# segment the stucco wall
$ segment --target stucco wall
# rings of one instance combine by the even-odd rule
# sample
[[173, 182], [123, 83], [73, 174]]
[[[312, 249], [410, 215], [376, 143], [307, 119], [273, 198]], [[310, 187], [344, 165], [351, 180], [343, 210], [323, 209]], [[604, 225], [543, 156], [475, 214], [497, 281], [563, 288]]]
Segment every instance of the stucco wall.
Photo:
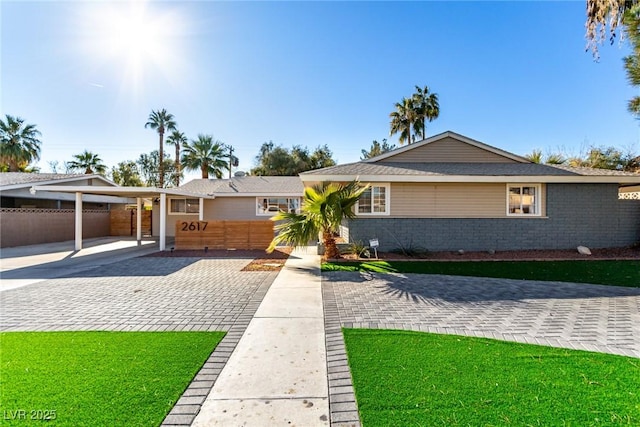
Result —
[[[74, 210], [24, 209], [2, 209], [0, 224], [0, 247], [10, 247], [72, 240], [75, 240], [75, 215]], [[83, 211], [83, 238], [103, 237], [109, 235], [110, 218], [108, 209], [98, 211]]]
[[546, 194], [547, 217], [534, 218], [359, 218], [348, 221], [349, 241], [367, 241], [375, 237], [379, 239], [380, 250], [419, 247], [430, 250], [455, 250], [462, 249], [470, 251], [531, 249], [568, 249], [583, 245], [593, 248], [629, 246], [640, 241], [640, 200], [619, 200], [617, 184], [548, 184]]

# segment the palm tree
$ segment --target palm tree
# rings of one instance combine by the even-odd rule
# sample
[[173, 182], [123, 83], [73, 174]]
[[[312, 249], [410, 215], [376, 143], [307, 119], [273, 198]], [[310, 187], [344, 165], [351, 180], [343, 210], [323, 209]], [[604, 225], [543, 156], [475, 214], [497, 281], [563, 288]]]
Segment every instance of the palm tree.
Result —
[[333, 183], [323, 183], [313, 187], [305, 188], [301, 209], [300, 213], [281, 211], [270, 219], [280, 222], [275, 226], [277, 233], [266, 252], [272, 252], [277, 245], [284, 244], [296, 246], [306, 246], [308, 242], [317, 238], [320, 233], [325, 249], [324, 257], [329, 259], [341, 257], [335, 241], [334, 235], [345, 218], [355, 218], [354, 206], [362, 194], [369, 187], [362, 185], [356, 180], [345, 184]]
[[403, 98], [401, 102], [395, 104], [396, 111], [394, 111], [389, 115], [391, 119], [390, 128], [390, 135], [392, 136], [397, 133], [400, 133], [399, 141], [402, 146], [406, 141], [409, 145], [413, 142], [411, 132], [413, 126], [417, 119], [416, 109], [414, 107], [413, 98]]
[[[176, 130], [176, 123], [172, 114], [168, 113], [165, 109], [157, 111], [152, 110], [146, 123], [144, 128], [148, 127], [157, 131], [159, 135], [159, 158], [164, 159], [163, 146], [163, 140], [165, 131], [170, 130]], [[159, 162], [159, 187], [164, 188], [164, 170], [163, 163]]]
[[561, 165], [567, 162], [567, 160], [562, 154], [558, 153], [550, 153], [552, 154], [548, 154], [546, 158], [545, 163], [551, 165]]
[[82, 171], [83, 169], [85, 174], [92, 174], [97, 173], [103, 175], [105, 174], [107, 170], [106, 166], [98, 155], [86, 150], [83, 153], [72, 156], [75, 159], [67, 163], [68, 168], [71, 170], [77, 170]]
[[421, 136], [422, 140], [426, 138], [426, 121], [431, 122], [439, 116], [439, 108], [438, 95], [434, 93], [429, 93], [429, 89], [427, 85], [422, 88], [416, 85], [415, 87], [416, 91], [413, 95], [413, 104], [416, 111], [417, 118], [415, 126], [416, 134]]
[[223, 170], [228, 170], [228, 164], [226, 160], [225, 148], [222, 142], [213, 139], [212, 135], [205, 135], [199, 134], [197, 139], [183, 145], [182, 165], [189, 170], [201, 170], [203, 179], [208, 179], [210, 173], [214, 175], [216, 178], [221, 179], [223, 174]]
[[175, 146], [175, 172], [176, 170], [175, 179], [175, 184], [177, 188], [180, 184], [181, 167], [180, 160], [180, 149], [188, 140], [185, 135], [177, 130], [173, 130], [167, 139], [167, 143]]
[[524, 157], [532, 163], [541, 164], [542, 162], [543, 157], [542, 150], [538, 149], [534, 149], [531, 153], [525, 155]]
[[38, 138], [41, 134], [33, 124], [24, 124], [24, 119], [15, 116], [5, 115], [6, 121], [0, 119], [0, 164], [5, 164], [10, 172], [19, 171], [22, 167], [23, 171], [29, 163], [39, 159], [41, 142]]

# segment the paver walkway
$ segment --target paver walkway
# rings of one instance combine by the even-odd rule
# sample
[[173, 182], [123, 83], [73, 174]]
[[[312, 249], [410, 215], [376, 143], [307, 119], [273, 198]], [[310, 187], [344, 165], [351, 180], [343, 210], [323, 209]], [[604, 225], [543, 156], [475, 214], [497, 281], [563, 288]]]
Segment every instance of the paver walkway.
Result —
[[145, 331], [228, 331], [242, 313], [248, 301], [261, 286], [269, 287], [278, 272], [240, 272], [250, 259], [212, 259], [139, 257], [70, 274], [66, 276], [0, 292], [0, 331], [88, 330]]
[[324, 292], [334, 298], [340, 322], [345, 327], [366, 328], [402, 329], [475, 336], [640, 357], [640, 289], [623, 287], [553, 282], [542, 282], [487, 278], [408, 274], [386, 274], [339, 272], [324, 272], [323, 279]]
[[316, 426], [329, 425], [329, 409], [323, 308], [322, 303], [319, 257], [301, 249], [293, 252], [280, 273], [268, 291], [235, 350], [224, 367], [194, 422], [192, 426], [229, 426], [233, 425], [252, 426]]

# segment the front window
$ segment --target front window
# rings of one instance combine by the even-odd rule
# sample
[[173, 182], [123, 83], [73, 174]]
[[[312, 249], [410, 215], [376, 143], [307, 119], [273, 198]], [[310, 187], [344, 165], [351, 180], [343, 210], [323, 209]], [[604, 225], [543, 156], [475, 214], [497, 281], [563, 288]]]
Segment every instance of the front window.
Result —
[[507, 214], [511, 216], [540, 216], [540, 201], [541, 193], [539, 185], [508, 185], [508, 207]]
[[199, 214], [199, 208], [200, 206], [199, 199], [181, 198], [172, 198], [169, 202], [169, 214]]
[[382, 185], [372, 185], [363, 193], [358, 201], [356, 210], [359, 215], [389, 215], [389, 184], [384, 184]]
[[273, 198], [257, 197], [257, 215], [271, 216], [279, 212], [299, 213], [300, 209], [300, 198]]

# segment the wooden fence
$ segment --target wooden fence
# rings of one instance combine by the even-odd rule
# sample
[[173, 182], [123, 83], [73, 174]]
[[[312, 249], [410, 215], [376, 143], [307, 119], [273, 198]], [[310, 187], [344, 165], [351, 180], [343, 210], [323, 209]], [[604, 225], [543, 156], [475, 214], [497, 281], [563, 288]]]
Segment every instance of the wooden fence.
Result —
[[263, 250], [267, 248], [274, 236], [273, 222], [269, 220], [265, 221], [184, 221], [178, 220], [175, 226], [175, 250], [203, 249], [206, 247], [210, 249], [258, 249]]
[[[137, 217], [135, 209], [114, 209], [110, 211], [110, 236], [135, 236], [136, 232], [136, 227]], [[152, 235], [152, 212], [149, 210], [142, 210], [142, 220], [141, 229], [143, 235]]]

